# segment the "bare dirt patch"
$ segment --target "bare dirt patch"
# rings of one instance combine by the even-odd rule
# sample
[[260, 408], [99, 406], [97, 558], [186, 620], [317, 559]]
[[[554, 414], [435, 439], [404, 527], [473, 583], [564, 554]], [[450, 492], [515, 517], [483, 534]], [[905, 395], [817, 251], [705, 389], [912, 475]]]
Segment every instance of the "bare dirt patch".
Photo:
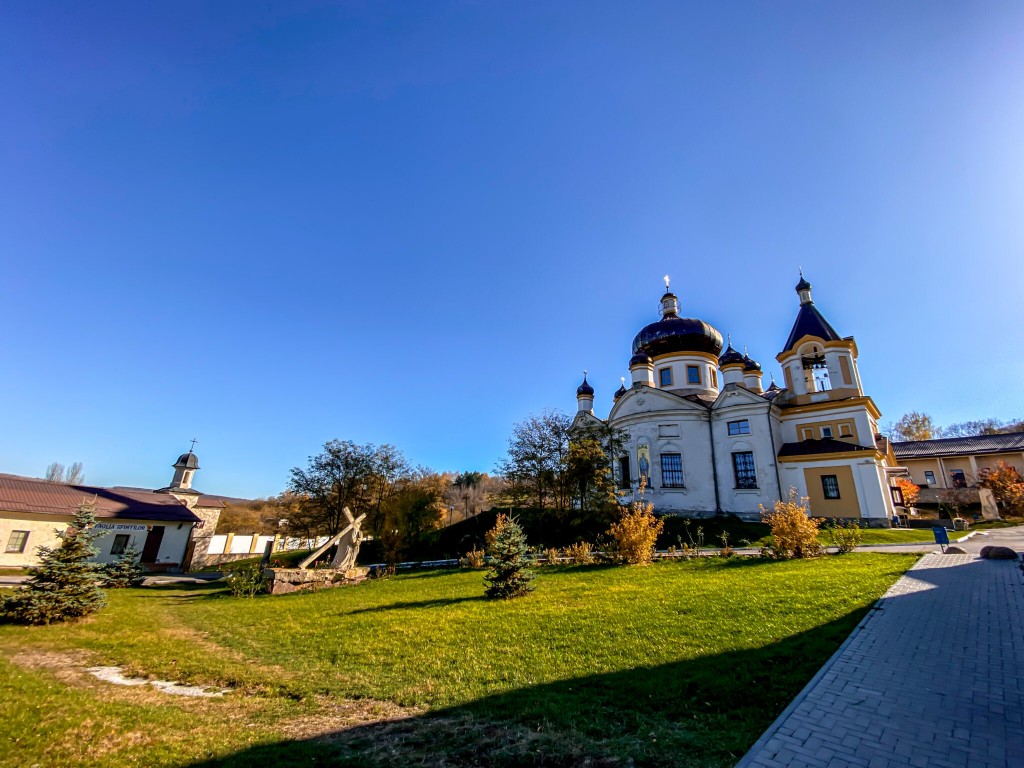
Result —
[[318, 714], [305, 716], [282, 722], [282, 734], [294, 739], [335, 740], [339, 733], [355, 727], [373, 724], [378, 725], [401, 722], [426, 714], [426, 708], [414, 707], [404, 707], [391, 702], [370, 699], [349, 700], [319, 699], [321, 710]]

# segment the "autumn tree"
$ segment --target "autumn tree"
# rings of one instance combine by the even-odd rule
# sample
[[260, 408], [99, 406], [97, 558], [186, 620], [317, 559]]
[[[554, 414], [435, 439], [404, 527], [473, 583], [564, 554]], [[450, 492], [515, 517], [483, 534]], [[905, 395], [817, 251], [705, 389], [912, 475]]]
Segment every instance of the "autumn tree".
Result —
[[994, 418], [983, 419], [956, 423], [938, 429], [939, 436], [946, 438], [1002, 434], [1024, 431], [1024, 420], [1004, 421]]
[[887, 427], [886, 434], [891, 440], [899, 442], [929, 440], [938, 436], [936, 428], [931, 417], [924, 413], [913, 411], [904, 415], [894, 424]]
[[567, 414], [554, 410], [546, 410], [540, 416], [532, 415], [515, 425], [509, 443], [507, 456], [499, 465], [499, 472], [512, 484], [521, 485], [525, 496], [531, 500], [538, 509], [551, 508], [562, 511], [567, 508], [568, 498], [564, 468], [569, 448], [569, 428], [572, 421]]
[[913, 507], [918, 498], [920, 490], [917, 484], [906, 478], [897, 478], [895, 482], [897, 486], [901, 489], [905, 507]]
[[291, 471], [289, 489], [300, 501], [295, 525], [316, 535], [333, 535], [339, 532], [346, 522], [343, 511], [346, 506], [355, 514], [367, 514], [367, 528], [376, 536], [381, 535], [387, 514], [387, 504], [390, 500], [395, 486], [409, 471], [404, 459], [394, 446], [358, 445], [350, 441], [333, 440], [325, 444], [322, 453], [310, 457], [306, 468], [295, 467]]
[[991, 490], [996, 501], [1005, 511], [1018, 512], [1024, 510], [1024, 479], [1014, 466], [1010, 465], [1003, 461], [999, 461], [995, 467], [979, 471], [977, 486]]
[[581, 427], [572, 435], [566, 461], [565, 472], [572, 505], [581, 510], [601, 511], [616, 507], [613, 467], [614, 457], [622, 453], [625, 447], [627, 434], [606, 424]]

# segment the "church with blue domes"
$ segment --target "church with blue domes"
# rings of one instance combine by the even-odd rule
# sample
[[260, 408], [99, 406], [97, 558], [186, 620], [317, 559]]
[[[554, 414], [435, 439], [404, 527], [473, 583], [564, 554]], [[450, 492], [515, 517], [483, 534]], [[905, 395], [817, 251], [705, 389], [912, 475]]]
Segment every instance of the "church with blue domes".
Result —
[[871, 398], [864, 393], [857, 365], [858, 351], [853, 336], [840, 336], [812, 301], [810, 283], [801, 275], [796, 288], [799, 304], [792, 329], [776, 359], [782, 368], [784, 387], [773, 382], [764, 389], [760, 364], [725, 341], [719, 330], [703, 320], [681, 316], [679, 298], [667, 288], [660, 301], [660, 317], [636, 333], [629, 360], [629, 385], [624, 377], [606, 419], [593, 414], [594, 388], [585, 378], [577, 390], [578, 409], [572, 428], [612, 427], [626, 436], [624, 452], [614, 458], [615, 481], [623, 504], [637, 498], [641, 484], [657, 512], [696, 516], [733, 514], [752, 520], [793, 489], [808, 500], [813, 517], [856, 519], [863, 525], [888, 526], [901, 500], [891, 487], [890, 476], [899, 472], [886, 439], [878, 433], [879, 412]]

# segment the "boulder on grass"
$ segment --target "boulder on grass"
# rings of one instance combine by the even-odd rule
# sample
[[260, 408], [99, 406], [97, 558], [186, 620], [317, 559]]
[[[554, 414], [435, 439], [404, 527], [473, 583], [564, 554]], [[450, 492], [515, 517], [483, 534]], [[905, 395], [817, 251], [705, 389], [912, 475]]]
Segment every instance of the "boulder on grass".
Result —
[[946, 547], [945, 554], [967, 554], [966, 550], [961, 547], [955, 545], [951, 545]]
[[986, 559], [1009, 560], [1016, 560], [1018, 556], [1017, 552], [1010, 547], [989, 545], [982, 548], [980, 552], [980, 556]]

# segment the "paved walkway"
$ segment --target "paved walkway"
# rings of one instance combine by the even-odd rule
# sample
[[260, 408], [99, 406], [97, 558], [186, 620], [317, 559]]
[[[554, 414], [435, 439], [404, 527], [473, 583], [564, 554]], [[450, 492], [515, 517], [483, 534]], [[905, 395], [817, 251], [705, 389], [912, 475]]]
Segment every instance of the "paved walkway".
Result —
[[[928, 554], [886, 594], [838, 651], [736, 766], [740, 768], [901, 768], [1022, 768], [1024, 762], [1024, 579], [1018, 561], [984, 561], [973, 555]], [[994, 531], [976, 545], [1004, 543]]]

